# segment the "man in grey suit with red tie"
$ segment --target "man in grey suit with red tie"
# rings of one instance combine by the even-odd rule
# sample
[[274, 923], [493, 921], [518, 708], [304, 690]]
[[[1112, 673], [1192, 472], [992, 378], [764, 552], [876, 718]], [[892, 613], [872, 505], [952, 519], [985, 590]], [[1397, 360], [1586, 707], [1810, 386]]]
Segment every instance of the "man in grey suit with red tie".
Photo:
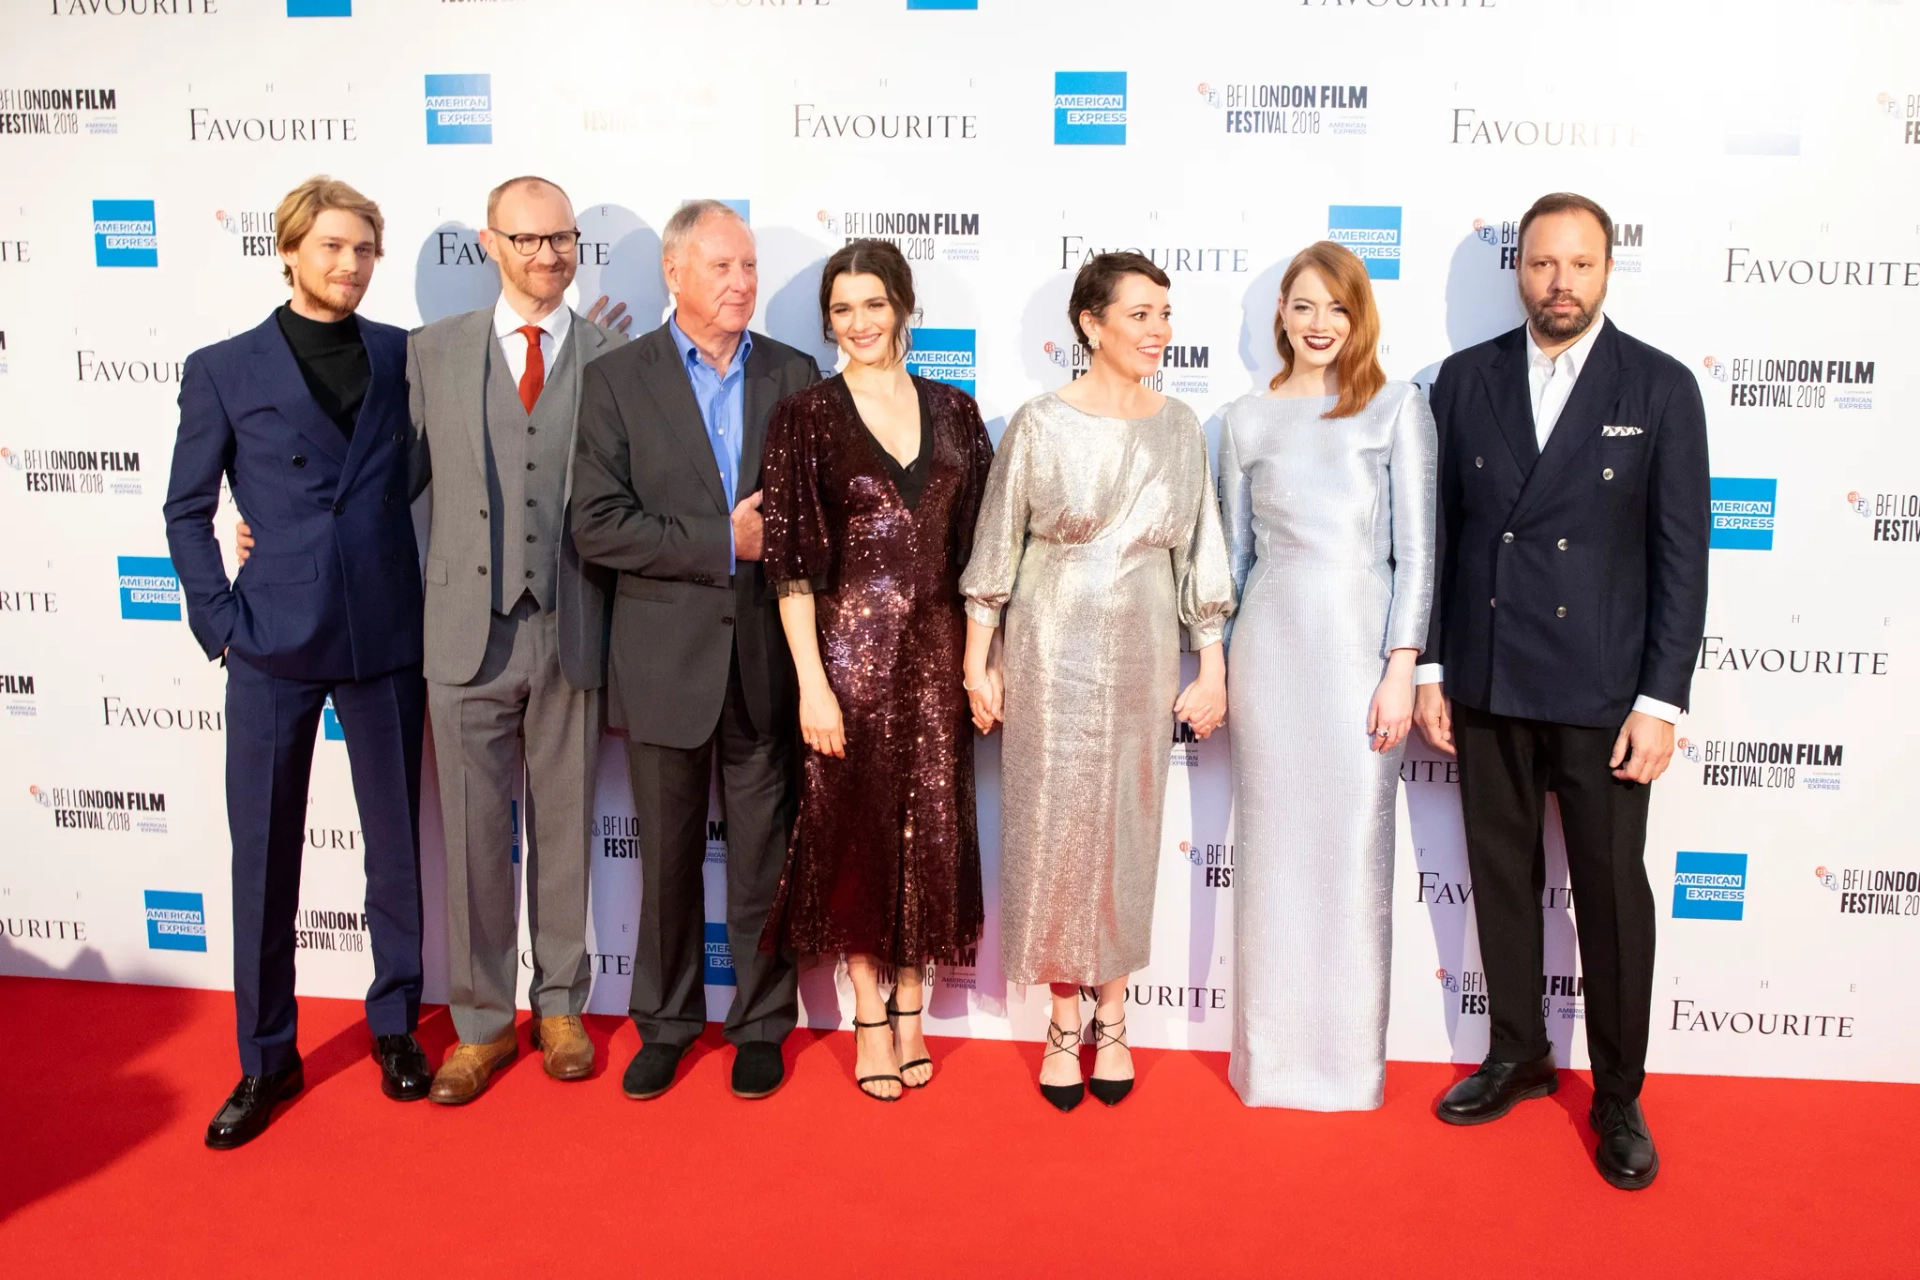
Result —
[[1649, 1186], [1660, 1164], [1639, 1100], [1645, 1073], [1653, 978], [1656, 909], [1643, 860], [1652, 783], [1667, 769], [1705, 625], [1710, 487], [1704, 408], [1695, 378], [1680, 362], [1622, 333], [1600, 314], [1612, 265], [1613, 223], [1596, 202], [1567, 192], [1538, 199], [1520, 222], [1518, 281], [1526, 325], [1446, 359], [1430, 396], [1439, 433], [1439, 580], [1425, 651], [1416, 670], [1416, 721], [1436, 749], [1459, 756], [1462, 806], [1491, 1023], [1489, 1057], [1438, 1104], [1439, 1119], [1462, 1126], [1497, 1120], [1520, 1101], [1553, 1093], [1559, 1082], [1541, 1008], [1544, 863], [1540, 836], [1547, 791], [1558, 796], [1584, 977], [1586, 1035], [1593, 1069], [1596, 1164], [1605, 1179], [1624, 1190]]

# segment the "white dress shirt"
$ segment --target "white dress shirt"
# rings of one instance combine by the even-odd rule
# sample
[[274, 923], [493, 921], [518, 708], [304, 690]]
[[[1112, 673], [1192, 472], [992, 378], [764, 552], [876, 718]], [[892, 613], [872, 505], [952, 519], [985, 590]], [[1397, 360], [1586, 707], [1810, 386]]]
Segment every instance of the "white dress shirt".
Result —
[[[1580, 339], [1554, 357], [1547, 356], [1540, 348], [1529, 325], [1526, 330], [1529, 386], [1538, 448], [1543, 452], [1606, 321], [1602, 316], [1597, 317]], [[1642, 695], [1636, 698], [1633, 709], [1670, 723], [1676, 723], [1682, 709], [1670, 704]], [[1441, 682], [1444, 676], [1442, 663], [1415, 667], [1415, 685]]]
[[[495, 332], [507, 362], [507, 368], [516, 389], [526, 368], [529, 343], [526, 335], [516, 332], [529, 322], [512, 309], [503, 292], [496, 305], [494, 314]], [[569, 331], [572, 317], [571, 307], [563, 303], [537, 324], [542, 331], [540, 340], [545, 369], [550, 373], [556, 356]]]

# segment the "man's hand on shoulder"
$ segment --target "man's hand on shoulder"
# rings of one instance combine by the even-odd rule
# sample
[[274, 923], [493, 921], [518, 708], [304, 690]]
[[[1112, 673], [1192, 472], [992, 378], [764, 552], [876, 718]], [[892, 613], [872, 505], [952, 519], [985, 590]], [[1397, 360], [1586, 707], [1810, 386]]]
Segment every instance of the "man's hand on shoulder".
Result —
[[610, 297], [602, 294], [583, 315], [586, 320], [610, 331], [625, 336], [634, 317], [626, 313], [626, 304], [622, 302], [613, 303], [609, 309]]
[[1629, 714], [1618, 735], [1609, 763], [1615, 778], [1648, 785], [1658, 779], [1668, 767], [1675, 746], [1675, 730], [1673, 724], [1642, 711], [1634, 711]]

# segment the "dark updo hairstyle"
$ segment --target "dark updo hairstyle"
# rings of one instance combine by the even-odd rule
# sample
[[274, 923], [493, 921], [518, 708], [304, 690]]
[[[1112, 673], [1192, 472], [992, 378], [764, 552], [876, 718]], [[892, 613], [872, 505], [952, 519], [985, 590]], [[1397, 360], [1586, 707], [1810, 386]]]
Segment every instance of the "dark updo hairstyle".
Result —
[[898, 247], [890, 241], [872, 238], [852, 240], [830, 256], [822, 269], [819, 297], [823, 336], [829, 342], [834, 341], [830, 313], [834, 281], [841, 275], [872, 275], [880, 280], [895, 314], [893, 343], [896, 356], [903, 356], [910, 348], [909, 324], [915, 311], [915, 298], [911, 268]]
[[1169, 276], [1146, 256], [1136, 251], [1098, 253], [1090, 258], [1077, 274], [1068, 304], [1069, 319], [1079, 344], [1091, 351], [1091, 344], [1080, 323], [1082, 312], [1089, 312], [1097, 319], [1101, 319], [1113, 301], [1120, 281], [1126, 276], [1139, 275], [1164, 288], [1171, 286]]

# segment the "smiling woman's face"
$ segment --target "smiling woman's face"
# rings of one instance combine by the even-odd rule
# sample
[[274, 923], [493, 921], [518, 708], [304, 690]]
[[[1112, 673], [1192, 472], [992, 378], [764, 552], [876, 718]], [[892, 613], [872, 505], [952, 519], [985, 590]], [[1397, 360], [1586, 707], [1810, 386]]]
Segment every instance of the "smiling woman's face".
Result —
[[1334, 364], [1351, 333], [1351, 318], [1344, 304], [1334, 299], [1320, 274], [1311, 268], [1300, 271], [1283, 304], [1283, 321], [1292, 350], [1295, 368], [1323, 368]]

